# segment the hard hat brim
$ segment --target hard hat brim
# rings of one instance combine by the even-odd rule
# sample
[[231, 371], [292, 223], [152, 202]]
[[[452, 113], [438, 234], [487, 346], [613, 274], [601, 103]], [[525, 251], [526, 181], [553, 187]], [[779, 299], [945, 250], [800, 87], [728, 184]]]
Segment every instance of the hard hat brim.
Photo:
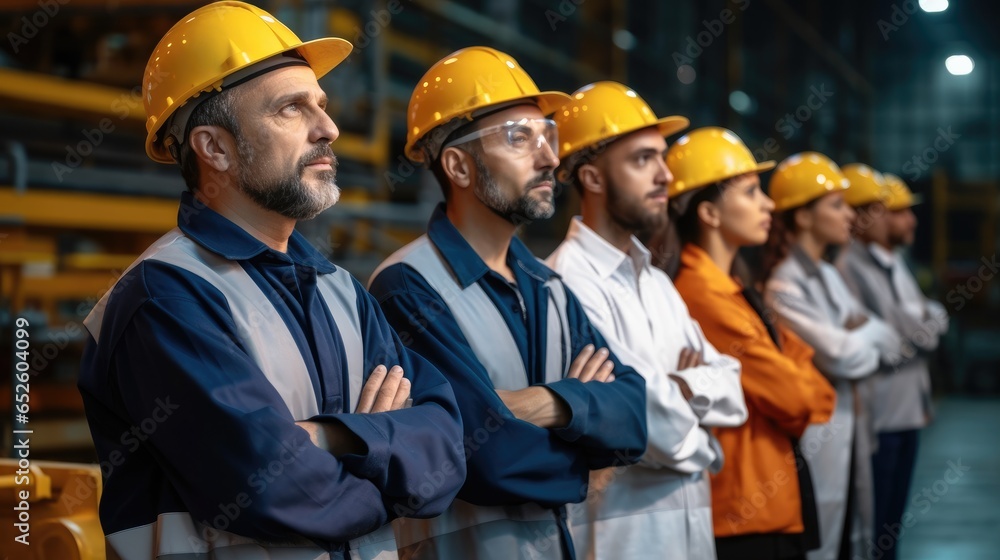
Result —
[[777, 162], [772, 160], [758, 163], [755, 167], [730, 174], [708, 181], [702, 181], [695, 183], [688, 183], [681, 181], [675, 181], [668, 189], [668, 196], [680, 196], [681, 194], [703, 188], [707, 186], [725, 181], [732, 178], [747, 174], [754, 173], [759, 174], [772, 169], [776, 166]]
[[538, 94], [526, 96], [524, 99], [534, 99], [545, 117], [553, 114], [561, 108], [565, 104], [571, 101], [571, 97], [567, 94], [556, 91], [546, 91]]
[[907, 209], [919, 205], [923, 203], [923, 199], [922, 195], [918, 194], [912, 194], [910, 200], [905, 204], [899, 204], [887, 205], [887, 209], [891, 211], [895, 211]]
[[687, 118], [682, 116], [673, 115], [675, 116], [669, 116], [658, 119], [655, 124], [662, 136], [668, 137], [681, 131], [689, 127], [691, 121]]
[[[496, 103], [495, 105], [515, 105], [517, 101], [533, 102], [537, 105], [544, 116], [552, 115], [572, 99], [569, 95], [558, 91], [545, 91], [535, 94], [530, 94], [518, 97], [513, 97]], [[440, 122], [418, 138], [407, 143], [404, 148], [404, 153], [407, 158], [416, 163], [425, 163], [424, 151], [418, 147], [420, 140], [427, 136], [432, 129], [447, 123]], [[477, 108], [477, 110], [489, 109], [490, 105]], [[458, 115], [447, 121], [447, 122], [463, 116]]]
[[774, 200], [775, 207], [773, 212], [782, 212], [786, 210], [797, 208], [817, 199], [832, 193], [843, 192], [849, 189], [849, 185], [841, 184], [824, 192], [814, 193], [806, 193], [793, 197], [789, 197], [783, 200]]
[[664, 117], [650, 123], [643, 123], [631, 128], [622, 129], [612, 136], [594, 139], [587, 144], [574, 148], [573, 151], [560, 155], [560, 159], [566, 159], [580, 152], [594, 147], [600, 145], [605, 145], [632, 133], [652, 128], [656, 128], [659, 134], [665, 138], [677, 133], [685, 129], [689, 126], [690, 122], [688, 118], [677, 115]]
[[347, 58], [353, 50], [353, 46], [349, 41], [334, 37], [328, 37], [305, 42], [300, 45], [288, 50], [296, 50], [305, 58], [316, 75], [317, 79], [321, 78]]

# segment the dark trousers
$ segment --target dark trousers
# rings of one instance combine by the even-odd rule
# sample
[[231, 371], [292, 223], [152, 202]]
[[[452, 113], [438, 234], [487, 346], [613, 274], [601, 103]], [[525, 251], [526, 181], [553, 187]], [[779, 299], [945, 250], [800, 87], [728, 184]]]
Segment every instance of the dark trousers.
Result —
[[878, 451], [873, 455], [874, 501], [875, 510], [874, 515], [875, 524], [874, 559], [879, 560], [895, 560], [897, 556], [898, 537], [903, 529], [901, 521], [906, 508], [918, 448], [919, 430], [907, 430], [895, 432], [878, 433]]

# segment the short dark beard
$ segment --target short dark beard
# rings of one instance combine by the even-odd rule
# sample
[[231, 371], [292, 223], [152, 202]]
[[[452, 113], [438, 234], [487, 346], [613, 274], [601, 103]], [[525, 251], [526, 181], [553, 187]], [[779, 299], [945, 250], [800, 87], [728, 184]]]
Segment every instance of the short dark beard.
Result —
[[554, 170], [545, 170], [527, 183], [527, 188], [520, 196], [513, 200], [504, 199], [500, 188], [492, 174], [479, 154], [474, 151], [470, 151], [477, 170], [477, 183], [474, 190], [478, 199], [494, 213], [515, 225], [520, 225], [540, 219], [549, 219], [554, 213], [554, 193], [548, 202], [536, 200], [530, 196], [530, 187], [536, 184], [547, 181], [555, 185]]
[[662, 212], [645, 214], [641, 205], [642, 199], [632, 205], [627, 204], [620, 195], [620, 191], [615, 183], [611, 178], [607, 176], [607, 210], [611, 219], [621, 228], [634, 234], [640, 232], [655, 231], [665, 226], [668, 218], [666, 208]]

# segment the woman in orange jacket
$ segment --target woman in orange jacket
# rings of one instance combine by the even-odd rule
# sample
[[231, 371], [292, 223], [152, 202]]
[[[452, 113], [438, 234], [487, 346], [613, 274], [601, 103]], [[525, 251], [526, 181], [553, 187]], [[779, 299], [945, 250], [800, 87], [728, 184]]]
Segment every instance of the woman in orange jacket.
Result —
[[743, 388], [750, 417], [743, 426], [715, 430], [726, 460], [721, 471], [712, 477], [713, 520], [719, 560], [740, 558], [769, 559], [805, 558], [805, 553], [819, 545], [815, 506], [810, 475], [796, 443], [808, 425], [829, 421], [837, 398], [834, 389], [812, 364], [813, 349], [775, 321], [773, 313], [765, 310], [759, 292], [732, 275], [739, 248], [764, 244], [767, 239], [774, 205], [761, 189], [758, 174], [775, 166], [773, 162], [758, 164], [740, 139], [726, 129], [710, 127], [692, 131], [668, 149], [667, 164], [676, 179], [669, 187], [671, 229], [656, 236], [651, 244], [695, 318], [714, 347], [741, 360]]

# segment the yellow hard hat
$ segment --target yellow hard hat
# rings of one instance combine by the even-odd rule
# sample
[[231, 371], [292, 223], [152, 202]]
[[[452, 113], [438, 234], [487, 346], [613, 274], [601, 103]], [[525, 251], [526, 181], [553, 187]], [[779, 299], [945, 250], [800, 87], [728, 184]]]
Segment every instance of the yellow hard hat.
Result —
[[886, 207], [891, 211], [902, 210], [921, 203], [922, 201], [921, 197], [913, 193], [902, 179], [896, 175], [884, 172], [883, 177], [887, 186], [888, 192], [888, 197], [886, 200]]
[[705, 127], [691, 131], [679, 139], [667, 151], [667, 165], [674, 176], [674, 180], [668, 187], [668, 196], [673, 197], [695, 189], [747, 173], [760, 173], [775, 167], [775, 161], [766, 161], [758, 164], [748, 148], [744, 144], [732, 131], [719, 127]]
[[146, 113], [146, 151], [150, 158], [160, 163], [170, 163], [175, 160], [163, 143], [165, 134], [159, 134], [163, 126], [178, 109], [204, 92], [221, 90], [225, 77], [278, 54], [294, 51], [306, 61], [319, 79], [348, 56], [353, 47], [348, 41], [338, 38], [323, 38], [303, 43], [293, 32], [264, 10], [243, 2], [225, 1], [213, 3], [193, 11], [170, 29], [158, 43], [147, 64], [142, 82], [143, 100]]
[[472, 119], [477, 110], [521, 100], [536, 102], [543, 114], [550, 115], [570, 99], [565, 93], [551, 91], [541, 92], [534, 82], [513, 58], [502, 52], [488, 47], [476, 46], [456, 51], [433, 65], [418, 82], [410, 98], [407, 113], [407, 141], [404, 154], [414, 162], [424, 162], [426, 153], [417, 145], [433, 129], [460, 117]]
[[844, 165], [841, 170], [850, 182], [850, 187], [845, 193], [845, 201], [853, 207], [858, 207], [878, 201], [886, 201], [889, 193], [884, 178], [881, 173], [867, 165], [858, 163]]
[[662, 136], [669, 136], [687, 127], [690, 120], [681, 116], [670, 116], [658, 119], [644, 100], [628, 87], [614, 81], [602, 81], [584, 86], [571, 95], [571, 101], [556, 112], [554, 118], [559, 130], [559, 157], [564, 159], [572, 154], [610, 139], [642, 129], [656, 126]]
[[850, 182], [837, 165], [829, 158], [817, 152], [803, 152], [791, 156], [781, 162], [770, 177], [768, 194], [775, 204], [774, 211], [778, 212], [798, 207], [832, 192], [848, 190]]

